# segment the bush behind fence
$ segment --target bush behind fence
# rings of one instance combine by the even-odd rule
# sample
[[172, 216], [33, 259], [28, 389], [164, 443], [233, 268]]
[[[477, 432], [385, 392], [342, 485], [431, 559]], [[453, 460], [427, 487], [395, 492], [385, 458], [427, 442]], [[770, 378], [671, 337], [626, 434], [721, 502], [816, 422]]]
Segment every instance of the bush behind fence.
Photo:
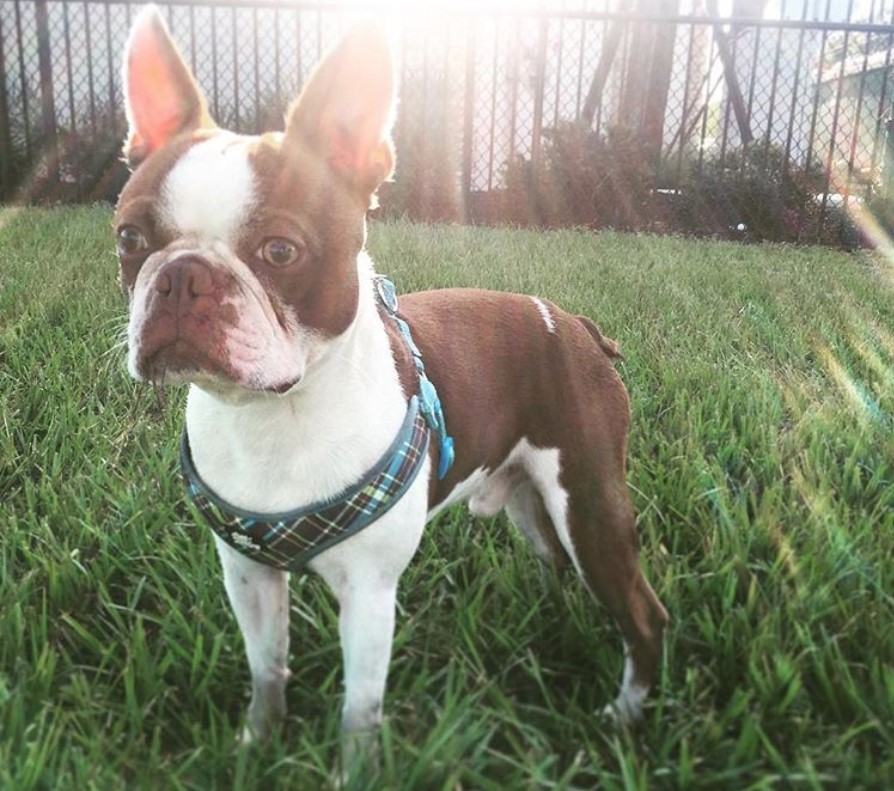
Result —
[[[706, 16], [697, 0], [680, 16], [681, 0], [580, 3], [499, 12], [467, 7], [461, 14], [409, 12], [386, 20], [395, 35], [401, 98], [395, 132], [399, 163], [395, 181], [383, 188], [382, 211], [430, 220], [588, 226], [686, 232], [743, 238], [855, 244], [860, 239], [847, 210], [867, 205], [889, 218], [886, 184], [891, 178], [886, 135], [894, 92], [891, 85], [893, 28], [881, 1], [864, 22], [796, 19], [778, 19]], [[111, 1], [8, 0], [0, 4], [0, 198], [30, 201], [114, 200], [127, 174], [118, 158], [124, 130], [119, 62], [135, 5]], [[220, 124], [246, 134], [282, 126], [283, 113], [317, 60], [355, 16], [349, 4], [162, 1], [167, 19]], [[737, 11], [762, 4], [734, 4]]]

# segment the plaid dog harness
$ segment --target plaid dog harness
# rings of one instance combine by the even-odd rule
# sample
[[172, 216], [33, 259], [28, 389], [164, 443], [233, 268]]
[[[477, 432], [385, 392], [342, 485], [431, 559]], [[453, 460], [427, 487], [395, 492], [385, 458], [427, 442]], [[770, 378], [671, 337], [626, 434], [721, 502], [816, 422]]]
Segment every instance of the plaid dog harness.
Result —
[[224, 501], [203, 481], [194, 466], [185, 425], [180, 442], [180, 460], [182, 477], [189, 496], [205, 520], [218, 537], [241, 553], [266, 565], [283, 570], [296, 570], [306, 565], [312, 558], [370, 525], [397, 503], [418, 475], [428, 451], [431, 430], [437, 432], [440, 440], [439, 477], [443, 478], [453, 461], [453, 442], [446, 432], [443, 413], [434, 386], [425, 375], [420, 353], [412, 340], [408, 325], [396, 315], [397, 305], [393, 284], [378, 276], [375, 281], [378, 296], [386, 312], [397, 324], [414, 357], [419, 378], [419, 394], [411, 397], [403, 424], [390, 448], [357, 484], [329, 500], [283, 513], [263, 514], [246, 511]]

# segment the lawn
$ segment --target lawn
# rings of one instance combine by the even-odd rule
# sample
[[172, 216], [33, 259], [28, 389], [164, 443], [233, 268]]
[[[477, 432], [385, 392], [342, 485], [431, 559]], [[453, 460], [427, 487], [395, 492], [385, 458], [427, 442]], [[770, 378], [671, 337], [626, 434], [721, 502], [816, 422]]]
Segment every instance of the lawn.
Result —
[[[576, 581], [543, 577], [531, 550], [502, 519], [480, 520], [457, 508], [432, 523], [402, 584], [378, 788], [397, 789], [892, 788], [894, 778], [894, 270], [879, 258], [812, 248], [758, 246], [605, 233], [524, 231], [379, 223], [370, 227], [370, 252], [402, 290], [462, 284], [536, 293], [593, 318], [627, 355], [620, 367], [634, 404], [629, 473], [648, 575], [671, 614], [663, 675], [640, 728], [616, 733], [596, 716], [615, 691], [623, 661], [617, 632]], [[318, 578], [293, 579], [290, 715], [281, 741], [246, 752], [232, 748], [249, 689], [239, 632], [227, 606], [210, 534], [190, 522], [177, 472], [176, 447], [184, 393], [137, 386], [126, 376], [122, 342], [125, 306], [118, 289], [109, 208], [0, 211], [0, 789], [326, 789], [337, 754], [341, 675], [334, 600]]]

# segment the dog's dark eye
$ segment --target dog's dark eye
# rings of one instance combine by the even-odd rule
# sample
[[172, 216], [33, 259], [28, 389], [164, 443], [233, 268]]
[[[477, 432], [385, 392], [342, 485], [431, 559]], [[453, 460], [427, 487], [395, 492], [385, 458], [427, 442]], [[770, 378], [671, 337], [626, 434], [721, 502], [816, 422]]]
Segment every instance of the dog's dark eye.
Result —
[[298, 261], [302, 254], [303, 248], [292, 242], [286, 239], [277, 237], [266, 240], [259, 249], [258, 256], [271, 265], [277, 267], [286, 267]]
[[117, 237], [117, 251], [119, 256], [131, 255], [144, 250], [148, 249], [149, 245], [145, 235], [136, 226], [130, 225], [125, 225], [118, 230]]

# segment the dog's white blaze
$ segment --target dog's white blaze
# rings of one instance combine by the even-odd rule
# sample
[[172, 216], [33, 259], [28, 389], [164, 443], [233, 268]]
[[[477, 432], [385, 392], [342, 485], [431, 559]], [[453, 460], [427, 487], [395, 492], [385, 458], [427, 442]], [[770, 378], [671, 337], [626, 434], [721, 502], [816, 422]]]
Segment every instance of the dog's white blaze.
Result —
[[192, 234], [203, 240], [219, 240], [229, 243], [233, 242], [255, 200], [255, 175], [248, 158], [248, 147], [250, 140], [231, 133], [222, 132], [192, 147], [177, 163], [166, 178], [161, 192], [163, 221], [178, 235]]
[[530, 297], [537, 309], [547, 329], [548, 333], [554, 334], [556, 328], [555, 321], [548, 307], [544, 301], [537, 297]]

